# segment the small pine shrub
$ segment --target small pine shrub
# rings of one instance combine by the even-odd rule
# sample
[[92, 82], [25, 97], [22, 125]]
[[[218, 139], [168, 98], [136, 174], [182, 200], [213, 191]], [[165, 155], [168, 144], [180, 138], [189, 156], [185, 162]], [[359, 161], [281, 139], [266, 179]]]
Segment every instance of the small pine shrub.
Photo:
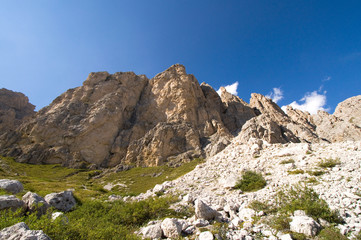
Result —
[[318, 166], [322, 168], [332, 168], [336, 166], [341, 164], [340, 160], [339, 158], [335, 159], [329, 158], [330, 159], [325, 159], [318, 163]]
[[234, 188], [236, 189], [240, 189], [245, 192], [256, 191], [261, 189], [265, 187], [266, 185], [266, 181], [263, 177], [262, 174], [254, 172], [255, 171], [245, 171], [242, 176], [242, 179], [239, 181], [238, 182]]
[[288, 174], [293, 175], [299, 174], [303, 174], [304, 172], [304, 170], [300, 169], [294, 169], [296, 170], [292, 170], [288, 171]]
[[296, 162], [293, 160], [295, 159], [287, 159], [289, 160], [284, 160], [279, 163], [281, 164], [288, 164]]
[[313, 171], [307, 171], [308, 174], [312, 176], [320, 176], [324, 174], [325, 174], [325, 172], [320, 170], [315, 170]]

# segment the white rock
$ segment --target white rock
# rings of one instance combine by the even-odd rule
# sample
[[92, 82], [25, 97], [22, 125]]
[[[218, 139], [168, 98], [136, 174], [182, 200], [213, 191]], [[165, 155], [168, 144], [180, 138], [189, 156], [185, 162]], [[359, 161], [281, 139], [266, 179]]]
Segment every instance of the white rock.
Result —
[[21, 200], [17, 198], [13, 195], [1, 195], [0, 198], [0, 210], [7, 209], [11, 209], [14, 211], [15, 211], [19, 208], [25, 208], [25, 203]]
[[163, 233], [160, 222], [156, 224], [147, 226], [141, 229], [140, 231], [144, 238], [156, 239], [160, 239], [162, 236]]
[[76, 203], [76, 202], [71, 191], [62, 191], [64, 192], [56, 193], [52, 193], [45, 196], [45, 201], [50, 205], [58, 210], [65, 212], [67, 212], [71, 210], [75, 207]]
[[165, 190], [163, 185], [161, 184], [156, 184], [153, 189], [153, 192], [156, 193], [160, 192], [164, 192], [164, 190]]
[[236, 174], [232, 174], [224, 178], [222, 178], [219, 180], [219, 184], [225, 188], [231, 188], [235, 187], [235, 186], [237, 183], [239, 179], [239, 176], [235, 175]]
[[204, 231], [206, 232], [202, 232], [199, 236], [198, 239], [201, 240], [213, 240], [214, 238], [213, 234], [209, 231]]
[[197, 218], [201, 218], [207, 220], [211, 220], [215, 218], [215, 217], [220, 214], [215, 210], [210, 207], [201, 200], [199, 199], [198, 198], [195, 202], [195, 215]]
[[23, 187], [22, 183], [16, 180], [2, 179], [0, 179], [0, 188], [6, 190], [8, 192], [13, 193], [11, 194], [16, 194], [22, 191], [23, 191]]
[[180, 236], [182, 229], [182, 228], [177, 219], [173, 218], [167, 218], [163, 220], [161, 224], [161, 229], [163, 230], [164, 236], [168, 237], [169, 238], [176, 238]]
[[32, 212], [37, 211], [41, 216], [41, 214], [45, 214], [48, 208], [49, 208], [49, 204], [45, 201], [45, 199], [38, 195], [38, 194], [30, 192], [27, 192], [22, 198], [28, 210], [28, 211]]
[[279, 239], [282, 240], [293, 240], [292, 236], [289, 234], [284, 234], [280, 236]]
[[238, 215], [241, 220], [246, 221], [252, 220], [252, 216], [253, 218], [256, 214], [256, 211], [250, 208], [243, 208], [239, 211]]
[[209, 223], [207, 220], [202, 219], [198, 219], [192, 224], [196, 227], [204, 227], [210, 224]]
[[316, 235], [319, 231], [321, 227], [317, 222], [310, 217], [306, 216], [294, 216], [293, 218], [292, 216], [292, 220], [290, 223], [290, 230], [298, 233], [302, 233], [306, 235], [306, 236], [310, 236], [312, 237]]
[[7, 228], [5, 228], [1, 231], [0, 232], [0, 239], [7, 240], [5, 239], [14, 240], [52, 240], [45, 234], [44, 234], [42, 230], [29, 230], [29, 227], [23, 222], [19, 223]]

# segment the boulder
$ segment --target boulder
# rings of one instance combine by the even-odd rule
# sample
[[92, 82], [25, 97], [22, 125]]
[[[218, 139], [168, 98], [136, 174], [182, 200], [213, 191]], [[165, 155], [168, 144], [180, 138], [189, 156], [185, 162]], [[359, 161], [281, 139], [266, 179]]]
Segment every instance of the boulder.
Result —
[[200, 219], [209, 220], [213, 220], [216, 216], [220, 215], [217, 211], [213, 209], [202, 201], [203, 200], [197, 199], [195, 202], [195, 214], [196, 218]]
[[14, 211], [15, 211], [20, 208], [25, 208], [25, 203], [21, 200], [17, 198], [13, 195], [0, 195], [0, 210], [6, 209], [10, 209]]
[[167, 218], [163, 220], [161, 224], [161, 228], [163, 231], [164, 236], [170, 238], [177, 238], [180, 236], [182, 229], [182, 227], [178, 220], [174, 218]]
[[23, 222], [21, 222], [9, 227], [5, 228], [1, 231], [0, 232], [0, 239], [4, 239], [14, 240], [18, 239], [19, 240], [52, 240], [41, 230], [30, 230], [28, 226]]
[[13, 193], [11, 194], [16, 194], [23, 191], [23, 187], [22, 183], [16, 180], [2, 179], [0, 179], [0, 188], [6, 190], [8, 192]]
[[150, 225], [145, 227], [140, 230], [140, 232], [143, 236], [145, 238], [156, 239], [160, 239], [162, 237], [163, 233], [160, 222], [156, 224]]
[[202, 232], [199, 236], [198, 239], [201, 240], [213, 240], [214, 238], [213, 234], [209, 231], [204, 231], [206, 232]]
[[292, 221], [290, 223], [290, 230], [295, 232], [304, 234], [307, 236], [312, 237], [316, 235], [318, 235], [317, 234], [321, 228], [321, 227], [315, 220], [308, 216], [294, 216], [293, 218], [292, 216]]
[[49, 204], [45, 201], [45, 199], [38, 195], [38, 194], [30, 192], [27, 192], [22, 198], [26, 206], [28, 211], [33, 212], [37, 211], [40, 214], [38, 215], [45, 214], [48, 208], [49, 208]]
[[48, 204], [56, 209], [61, 211], [63, 212], [67, 212], [71, 210], [76, 206], [76, 202], [72, 192], [70, 191], [62, 191], [64, 192], [56, 193], [52, 193], [45, 196], [45, 200]]
[[53, 221], [57, 219], [61, 219], [61, 222], [65, 224], [66, 224], [70, 221], [69, 220], [65, 214], [61, 212], [56, 212], [52, 213], [51, 219], [53, 220]]
[[239, 218], [243, 221], [251, 221], [254, 216], [256, 216], [256, 211], [250, 208], [244, 208], [240, 209], [238, 214]]

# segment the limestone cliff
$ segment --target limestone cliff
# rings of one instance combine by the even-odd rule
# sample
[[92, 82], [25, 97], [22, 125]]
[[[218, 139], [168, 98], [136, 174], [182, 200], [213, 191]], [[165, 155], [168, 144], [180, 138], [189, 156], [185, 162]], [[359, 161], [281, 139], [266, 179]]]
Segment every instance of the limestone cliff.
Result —
[[[286, 113], [270, 99], [260, 94], [252, 94], [249, 104], [221, 88], [221, 96], [210, 86], [204, 83], [200, 84], [194, 76], [186, 73], [184, 66], [177, 64], [150, 79], [143, 75], [137, 75], [132, 72], [120, 72], [112, 74], [105, 72], [90, 73], [83, 86], [69, 90], [58, 97], [48, 106], [42, 109], [31, 118], [15, 129], [20, 122], [9, 127], [2, 121], [0, 128], [9, 130], [0, 136], [0, 154], [16, 157], [17, 161], [31, 163], [57, 163], [74, 167], [111, 167], [119, 165], [138, 166], [154, 166], [166, 164], [174, 166], [197, 157], [209, 157], [224, 149], [237, 134], [240, 142], [246, 143], [251, 139], [261, 139], [270, 143], [340, 141], [351, 139], [361, 139], [360, 126], [360, 96], [349, 99], [339, 105], [333, 115], [323, 112], [313, 115], [288, 107]], [[15, 119], [31, 114], [34, 108], [24, 97], [11, 101], [5, 100], [1, 106], [11, 112]]]
[[6, 130], [13, 130], [21, 124], [23, 120], [24, 120], [35, 114], [35, 106], [29, 103], [29, 99], [23, 94], [18, 92], [14, 92], [3, 88], [0, 91], [0, 135]]

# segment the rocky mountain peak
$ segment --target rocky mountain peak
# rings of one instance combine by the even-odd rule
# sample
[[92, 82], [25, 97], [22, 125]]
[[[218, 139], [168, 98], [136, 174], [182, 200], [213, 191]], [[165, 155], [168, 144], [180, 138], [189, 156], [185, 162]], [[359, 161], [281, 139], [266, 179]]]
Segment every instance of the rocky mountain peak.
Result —
[[[199, 84], [195, 76], [187, 73], [184, 65], [176, 64], [151, 79], [143, 75], [137, 75], [132, 72], [119, 72], [112, 74], [105, 72], [90, 73], [82, 86], [69, 90], [58, 97], [48, 106], [42, 109], [18, 128], [3, 132], [0, 142], [0, 154], [16, 157], [18, 161], [32, 163], [60, 163], [67, 166], [82, 167], [147, 166], [153, 166], [166, 164], [174, 166], [197, 157], [209, 157], [224, 149], [236, 135], [241, 143], [247, 143], [253, 139], [260, 139], [271, 143], [341, 141], [348, 139], [361, 139], [360, 126], [360, 114], [352, 115], [360, 110], [360, 97], [351, 98], [338, 106], [334, 115], [323, 113], [313, 115], [288, 107], [287, 114], [272, 100], [260, 94], [252, 93], [249, 105], [239, 97], [227, 92], [225, 88], [221, 88], [221, 96], [208, 84]], [[27, 104], [27, 98], [23, 96], [14, 102], [5, 100], [7, 104], [11, 103], [13, 112], [23, 105], [27, 112], [33, 111], [33, 106]], [[7, 94], [0, 94], [0, 101]]]
[[16, 92], [2, 88], [0, 91], [0, 133], [6, 130], [13, 130], [21, 124], [23, 120], [35, 114], [35, 106], [30, 103], [28, 98], [23, 94], [19, 92]]

